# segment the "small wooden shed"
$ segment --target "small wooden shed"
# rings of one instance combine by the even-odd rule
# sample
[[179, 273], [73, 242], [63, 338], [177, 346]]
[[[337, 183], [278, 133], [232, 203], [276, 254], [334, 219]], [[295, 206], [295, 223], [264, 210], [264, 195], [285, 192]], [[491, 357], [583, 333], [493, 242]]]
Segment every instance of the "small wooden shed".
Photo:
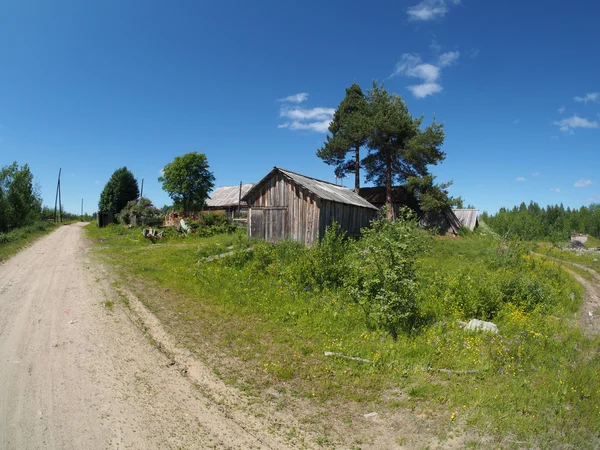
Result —
[[255, 184], [251, 183], [243, 184], [241, 182], [239, 186], [221, 186], [216, 189], [205, 202], [205, 210], [224, 210], [228, 216], [240, 215], [241, 213], [245, 213], [247, 206], [246, 201], [241, 200]]
[[288, 238], [310, 246], [319, 241], [324, 235], [326, 228], [336, 221], [344, 231], [351, 235], [356, 235], [376, 217], [378, 209], [350, 189], [283, 169], [276, 167], [249, 191], [243, 199], [247, 201], [249, 210], [248, 235], [273, 242]]

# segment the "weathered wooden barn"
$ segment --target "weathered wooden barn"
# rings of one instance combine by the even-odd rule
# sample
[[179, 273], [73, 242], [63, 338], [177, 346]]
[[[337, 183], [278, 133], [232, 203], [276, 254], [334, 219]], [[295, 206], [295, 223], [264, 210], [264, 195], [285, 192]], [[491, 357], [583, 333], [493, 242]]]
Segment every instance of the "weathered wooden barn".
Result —
[[276, 167], [242, 198], [247, 201], [249, 210], [248, 235], [273, 242], [288, 238], [304, 243], [310, 246], [323, 237], [327, 227], [336, 221], [344, 231], [351, 235], [356, 235], [379, 213], [377, 208], [350, 189]]
[[250, 183], [244, 184], [240, 183], [240, 185], [234, 186], [222, 186], [215, 189], [205, 203], [206, 210], [223, 210], [230, 216], [238, 215], [245, 212], [247, 208], [247, 204], [245, 200], [241, 200], [255, 184]]

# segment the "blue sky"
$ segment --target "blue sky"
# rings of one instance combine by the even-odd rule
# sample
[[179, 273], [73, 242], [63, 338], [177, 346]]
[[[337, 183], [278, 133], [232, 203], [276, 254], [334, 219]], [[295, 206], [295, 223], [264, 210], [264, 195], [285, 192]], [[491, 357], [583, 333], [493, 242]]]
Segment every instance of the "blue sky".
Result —
[[450, 193], [487, 212], [533, 200], [543, 205], [561, 203], [572, 208], [600, 201], [600, 57], [598, 52], [600, 3], [591, 1], [515, 0], [437, 0], [354, 3], [346, 1], [295, 2], [103, 1], [51, 1], [5, 0], [0, 3], [0, 166], [16, 161], [29, 164], [41, 186], [44, 203], [53, 205], [58, 169], [63, 167], [62, 194], [66, 210], [78, 213], [82, 197], [87, 212], [95, 211], [102, 187], [116, 168], [127, 166], [144, 184], [144, 192], [158, 207], [171, 202], [157, 180], [160, 169], [178, 155], [192, 151], [205, 152], [217, 186], [259, 181], [274, 165], [333, 182], [333, 170], [314, 155], [324, 140], [328, 120], [353, 81], [368, 89], [375, 78], [403, 97], [413, 114], [444, 122], [447, 135], [443, 148], [448, 158], [432, 170], [440, 181], [455, 180]]

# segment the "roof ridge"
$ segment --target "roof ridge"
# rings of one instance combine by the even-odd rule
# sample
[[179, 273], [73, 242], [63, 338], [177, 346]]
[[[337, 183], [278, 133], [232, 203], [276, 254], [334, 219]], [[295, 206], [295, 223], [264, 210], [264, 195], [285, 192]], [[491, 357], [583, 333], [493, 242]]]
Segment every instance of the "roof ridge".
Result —
[[334, 183], [324, 180], [319, 179], [302, 174], [286, 169], [276, 166], [274, 166], [274, 168], [282, 171], [287, 172], [307, 178], [316, 181], [323, 183], [326, 183], [336, 187], [339, 187], [353, 191], [352, 190], [344, 186], [338, 185]]

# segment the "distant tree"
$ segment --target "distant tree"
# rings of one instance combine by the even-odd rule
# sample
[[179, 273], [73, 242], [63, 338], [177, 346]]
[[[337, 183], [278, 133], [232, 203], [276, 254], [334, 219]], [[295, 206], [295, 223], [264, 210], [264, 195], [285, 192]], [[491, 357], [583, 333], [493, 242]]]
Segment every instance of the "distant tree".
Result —
[[137, 199], [139, 195], [139, 191], [138, 184], [132, 173], [126, 167], [122, 167], [114, 172], [102, 191], [98, 205], [100, 211], [110, 211], [116, 214], [120, 212], [126, 206], [129, 201]]
[[502, 208], [495, 214], [482, 216], [482, 218], [493, 230], [502, 235], [513, 235], [525, 240], [547, 240], [553, 242], [567, 241], [571, 232], [585, 233], [600, 238], [600, 205], [592, 204], [587, 207], [583, 206], [579, 209], [565, 209], [563, 205], [550, 205], [546, 207], [541, 207], [533, 201], [527, 207], [523, 201], [520, 206], [510, 209]]
[[[446, 154], [440, 150], [445, 136], [443, 125], [436, 123], [435, 116], [432, 124], [423, 130], [420, 127], [424, 117], [413, 118], [401, 97], [395, 94], [391, 94], [375, 81], [368, 95], [370, 125], [368, 139], [369, 154], [364, 160], [367, 180], [385, 186], [389, 218], [393, 218], [392, 197], [392, 187], [394, 182], [405, 184], [414, 189], [421, 188], [421, 195], [425, 192], [425, 188], [434, 186], [428, 170], [428, 165], [435, 165], [444, 160]], [[438, 186], [436, 196], [438, 201], [442, 198], [445, 190], [444, 186]]]
[[184, 155], [175, 157], [175, 159], [164, 167], [163, 174], [158, 180], [162, 183], [162, 187], [169, 195], [174, 202], [175, 208], [186, 211], [197, 210], [201, 210], [204, 206], [205, 201], [214, 186], [214, 175], [209, 170], [208, 162], [205, 154], [195, 152], [191, 152]]
[[10, 165], [0, 168], [0, 232], [5, 232], [12, 229], [28, 225], [40, 220], [41, 208], [41, 198], [38, 187], [34, 185], [34, 178], [27, 164], [19, 167], [16, 161]]
[[[328, 164], [336, 166], [335, 171], [337, 177], [344, 178], [347, 173], [355, 173], [354, 187], [357, 192], [360, 187], [360, 169], [361, 165], [360, 148], [365, 145], [368, 135], [368, 104], [359, 85], [355, 83], [346, 89], [346, 95], [339, 105], [329, 126], [331, 136], [327, 135], [325, 144], [317, 151], [317, 156], [322, 159]], [[348, 152], [352, 154], [351, 158], [347, 159]]]

